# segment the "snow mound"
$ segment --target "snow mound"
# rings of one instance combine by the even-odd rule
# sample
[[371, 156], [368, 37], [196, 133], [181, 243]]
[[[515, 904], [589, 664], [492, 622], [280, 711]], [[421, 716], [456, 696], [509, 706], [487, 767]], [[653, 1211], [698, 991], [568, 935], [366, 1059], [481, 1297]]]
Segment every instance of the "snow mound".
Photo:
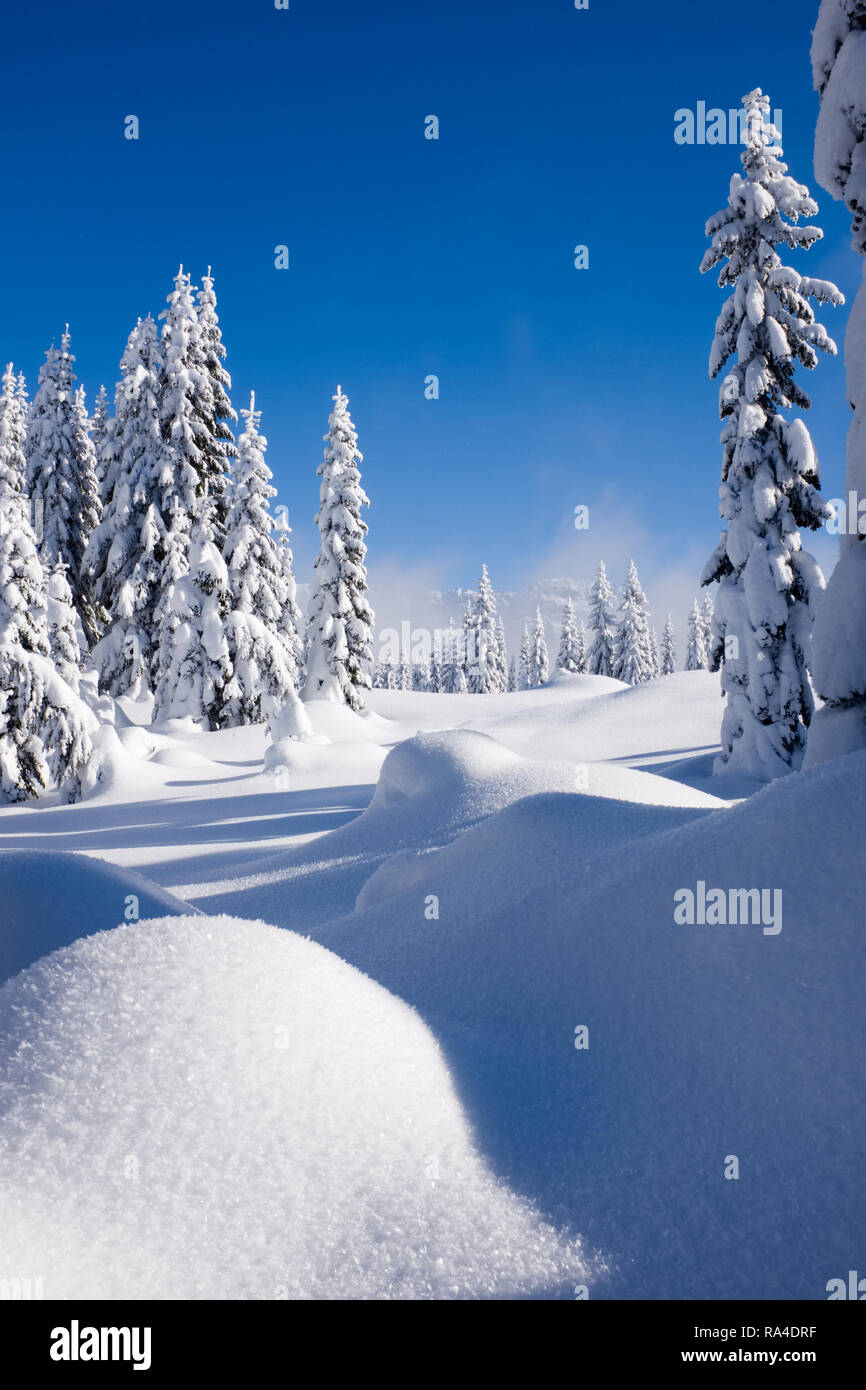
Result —
[[121, 869], [74, 853], [27, 850], [0, 852], [0, 984], [43, 956], [82, 937], [118, 926], [134, 911], [139, 917], [196, 912], [188, 906], [132, 869]]
[[[291, 847], [258, 862], [232, 883], [188, 885], [183, 894], [195, 902], [207, 901], [209, 909], [255, 916], [301, 931], [351, 911], [364, 882], [394, 855], [402, 865], [413, 852], [444, 845], [471, 827], [522, 798], [549, 791], [588, 792], [598, 797], [644, 802], [645, 812], [629, 819], [634, 833], [647, 833], [681, 823], [702, 810], [714, 809], [725, 803], [663, 779], [624, 768], [534, 760], [522, 757], [487, 735], [466, 729], [424, 733], [397, 745], [386, 755], [370, 805], [355, 820], [309, 843]], [[305, 742], [281, 749], [286, 762], [270, 768], [287, 788], [316, 758], [316, 750]], [[376, 892], [381, 890], [386, 879], [379, 877]]]
[[[387, 864], [365, 888], [358, 913], [318, 930], [315, 937], [418, 1009], [447, 1047], [453, 1076], [471, 1101], [474, 1129], [498, 1172], [547, 1210], [562, 1209], [615, 1266], [610, 1296], [647, 1298], [824, 1298], [827, 1279], [856, 1266], [855, 1253], [866, 1245], [866, 1215], [860, 1181], [866, 1140], [860, 1051], [866, 943], [861, 921], [866, 879], [861, 840], [866, 806], [866, 752], [776, 782], [743, 803], [656, 833], [640, 833], [661, 810], [585, 797], [544, 794], [511, 805], [435, 853]], [[768, 890], [768, 914], [755, 924], [683, 926], [675, 920], [676, 893], [710, 888]], [[588, 1049], [575, 1047], [576, 1028], [588, 1027]], [[724, 1176], [731, 1155], [740, 1163], [737, 1181]]]
[[0, 991], [0, 1009], [9, 1023], [0, 1045], [0, 1165], [5, 1176], [0, 1212], [5, 1270], [42, 1270], [48, 1298], [307, 1299], [495, 1298], [563, 1291], [598, 1275], [576, 1240], [565, 1239], [491, 1175], [476, 1150], [440, 1050], [418, 1015], [336, 957], [298, 936], [255, 922], [199, 917], [164, 918], [90, 937], [39, 962]]

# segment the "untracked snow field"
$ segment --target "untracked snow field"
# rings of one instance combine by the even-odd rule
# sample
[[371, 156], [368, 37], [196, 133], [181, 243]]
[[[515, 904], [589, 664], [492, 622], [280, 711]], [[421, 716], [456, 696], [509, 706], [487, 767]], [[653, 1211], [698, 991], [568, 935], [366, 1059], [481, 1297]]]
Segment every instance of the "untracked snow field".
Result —
[[[269, 745], [263, 726], [203, 734], [183, 720], [150, 725], [148, 706], [119, 701], [99, 730], [82, 801], [63, 806], [56, 796], [0, 814], [0, 1274], [41, 1276], [46, 1298], [826, 1298], [826, 1282], [856, 1267], [866, 1243], [861, 1185], [866, 1139], [858, 1049], [863, 1017], [864, 754], [849, 755], [763, 787], [711, 777], [722, 705], [717, 675], [691, 671], [630, 688], [603, 678], [561, 675], [543, 689], [487, 697], [375, 691], [363, 716], [325, 702], [307, 704], [313, 736]], [[753, 920], [721, 923], [700, 909], [714, 888], [742, 909], [748, 890], [762, 890]]]

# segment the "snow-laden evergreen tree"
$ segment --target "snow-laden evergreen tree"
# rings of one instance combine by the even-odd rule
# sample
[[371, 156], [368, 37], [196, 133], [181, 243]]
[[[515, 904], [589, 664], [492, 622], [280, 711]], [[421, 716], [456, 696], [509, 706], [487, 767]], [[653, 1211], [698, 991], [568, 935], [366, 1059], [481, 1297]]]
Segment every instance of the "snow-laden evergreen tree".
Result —
[[499, 614], [496, 619], [495, 636], [495, 656], [496, 688], [502, 694], [507, 690], [508, 676], [508, 658], [507, 645], [503, 618]]
[[714, 622], [715, 606], [711, 593], [707, 589], [701, 607], [701, 620], [703, 625], [704, 643], [707, 655], [707, 665], [709, 670], [714, 671], [718, 670], [720, 665], [720, 655], [718, 638], [714, 631]]
[[81, 661], [81, 652], [76, 629], [74, 604], [67, 578], [67, 568], [61, 556], [48, 577], [46, 611], [49, 642], [49, 653], [60, 676], [74, 691], [78, 692]]
[[572, 673], [579, 673], [581, 669], [581, 663], [585, 661], [585, 652], [581, 653], [581, 646], [576, 622], [573, 599], [568, 598], [565, 606], [557, 664], [558, 669]]
[[387, 690], [394, 690], [398, 688], [397, 671], [393, 654], [388, 651], [379, 664], [380, 670], [381, 688]]
[[165, 518], [160, 503], [165, 453], [159, 422], [159, 398], [161, 374], [161, 351], [155, 321], [149, 316], [131, 331], [121, 362], [121, 381], [116, 385], [114, 425], [105, 452], [106, 470], [103, 485], [106, 500], [101, 520], [89, 539], [85, 562], [94, 576], [95, 598], [107, 616], [106, 631], [91, 653], [102, 690], [114, 697], [125, 695], [137, 699], [148, 693], [157, 679], [158, 636], [156, 610], [161, 594], [165, 556], [164, 540], [171, 515]]
[[531, 642], [528, 623], [525, 621], [521, 638], [519, 657], [518, 680], [518, 688], [523, 691], [532, 687], [530, 657]]
[[677, 670], [676, 659], [676, 645], [672, 617], [669, 613], [664, 627], [660, 650], [660, 672], [662, 676], [672, 674]]
[[588, 669], [587, 658], [587, 638], [585, 626], [582, 619], [578, 621], [577, 628], [575, 648], [575, 659], [577, 663], [577, 669], [579, 673], [586, 673]]
[[650, 627], [650, 641], [651, 661], [653, 678], [661, 674], [661, 663], [660, 646], [657, 632], [654, 626]]
[[431, 668], [429, 660], [423, 655], [420, 660], [412, 665], [412, 689], [417, 692], [426, 693], [431, 690]]
[[79, 774], [91, 751], [90, 728], [94, 720], [74, 690], [55, 667], [51, 655], [47, 611], [47, 587], [23, 485], [22, 407], [10, 369], [4, 374], [0, 410], [0, 800], [19, 803], [51, 786], [64, 786], [70, 800], [80, 791]]
[[9, 363], [5, 369], [0, 386], [0, 493], [7, 498], [7, 505], [10, 498], [20, 499], [21, 506], [29, 517], [28, 501], [26, 497], [24, 444], [26, 429], [26, 415], [13, 365]]
[[408, 653], [404, 650], [401, 655], [397, 670], [397, 689], [404, 691], [411, 691], [413, 688], [413, 668]]
[[497, 616], [495, 595], [489, 577], [486, 564], [483, 564], [477, 592], [468, 605], [464, 625], [467, 648], [467, 676], [470, 693], [481, 694], [493, 693], [502, 689], [496, 634]]
[[[210, 492], [220, 447], [212, 432], [216, 413], [212, 380], [207, 368], [203, 333], [196, 310], [190, 278], [181, 267], [160, 317], [163, 321], [158, 407], [159, 427], [163, 444], [158, 503], [165, 526], [173, 526], [177, 542], [186, 534], [184, 559], [188, 563], [193, 526], [200, 520], [218, 543], [223, 539], [225, 496], [218, 465], [216, 469], [217, 495]], [[185, 533], [177, 512], [186, 520]]]
[[545, 684], [549, 677], [549, 659], [544, 627], [544, 623], [540, 607], [536, 611], [536, 616], [534, 628], [530, 637], [528, 661], [528, 680], [529, 688], [534, 688]]
[[455, 627], [453, 619], [449, 619], [449, 627], [444, 637], [443, 648], [442, 688], [444, 693], [466, 693], [468, 688], [465, 671], [463, 636]]
[[42, 507], [42, 537], [38, 548], [43, 566], [50, 571], [62, 555], [69, 567], [69, 582], [88, 646], [99, 638], [100, 622], [92, 591], [92, 577], [83, 562], [89, 536], [101, 518], [93, 445], [88, 434], [88, 420], [76, 388], [68, 325], [58, 350], [52, 345], [39, 372], [39, 386], [28, 417], [25, 450], [27, 462], [27, 488], [33, 508]]
[[619, 620], [616, 634], [612, 662], [611, 674], [617, 679], [632, 685], [642, 683], [655, 677], [655, 666], [652, 649], [648, 604], [640, 583], [636, 566], [633, 560], [629, 564], [623, 588]]
[[236, 422], [237, 416], [230, 401], [231, 379], [224, 366], [226, 353], [221, 334], [211, 271], [209, 266], [197, 296], [197, 310], [201, 364], [209, 379], [212, 411], [208, 419], [208, 435], [204, 450], [203, 470], [213, 507], [213, 526], [215, 539], [219, 542], [225, 533], [230, 496], [230, 473], [232, 460], [235, 456], [235, 441], [229, 421]]
[[227, 623], [232, 609], [228, 570], [208, 528], [207, 511], [195, 523], [190, 543], [188, 571], [180, 575], [166, 592], [167, 608], [161, 630], [160, 678], [156, 688], [153, 715], [155, 721], [171, 718], [189, 718], [207, 730], [218, 729], [231, 720], [226, 710], [225, 688], [232, 675]]
[[601, 561], [590, 594], [589, 633], [589, 647], [586, 660], [589, 674], [608, 676], [612, 674], [617, 627], [615, 597], [607, 577], [605, 563]]
[[518, 680], [516, 659], [512, 655], [509, 665], [507, 688], [508, 693], [514, 693], [518, 688]]
[[434, 641], [430, 662], [430, 668], [429, 689], [431, 693], [442, 693], [443, 689], [442, 678], [442, 660], [438, 643]]
[[107, 391], [103, 383], [99, 388], [95, 402], [93, 414], [90, 421], [90, 432], [94, 450], [97, 486], [101, 502], [105, 504], [107, 497], [105, 489], [105, 481], [112, 454], [113, 421], [111, 416]]
[[832, 283], [806, 278], [782, 263], [776, 248], [808, 249], [822, 233], [816, 227], [797, 225], [818, 211], [806, 188], [788, 176], [775, 128], [769, 121], [769, 101], [758, 89], [743, 98], [749, 120], [741, 174], [732, 176], [728, 205], [706, 224], [712, 244], [702, 260], [702, 272], [722, 264], [718, 284], [733, 287], [718, 319], [710, 361], [710, 376], [718, 376], [734, 353], [737, 357], [720, 390], [723, 455], [720, 514], [728, 525], [701, 577], [701, 584], [719, 581], [712, 660], [722, 659], [722, 688], [727, 700], [721, 731], [722, 752], [714, 770], [742, 772], [769, 780], [800, 765], [813, 705], [807, 662], [815, 596], [824, 585], [819, 567], [802, 548], [800, 528], [817, 529], [831, 512], [819, 495], [818, 463], [809, 433], [801, 420], [786, 421], [781, 412], [792, 407], [808, 408], [811, 402], [794, 378], [796, 360], [810, 368], [817, 364], [818, 351], [837, 351], [825, 328], [816, 322], [808, 300], [840, 304], [843, 297]]
[[305, 701], [323, 699], [346, 703], [355, 711], [364, 707], [364, 690], [369, 689], [374, 615], [366, 596], [367, 580], [365, 565], [367, 525], [361, 520], [361, 508], [370, 504], [361, 486], [358, 465], [363, 458], [357, 447], [357, 435], [348, 410], [348, 400], [338, 385], [329, 422], [324, 459], [317, 472], [321, 475], [320, 506], [316, 519], [320, 533], [320, 552], [315, 563], [315, 578], [309, 616], [308, 670], [304, 692]]
[[281, 511], [276, 523], [277, 543], [284, 589], [284, 600], [281, 615], [277, 625], [284, 644], [291, 656], [297, 675], [297, 688], [301, 688], [305, 676], [304, 659], [304, 621], [297, 600], [297, 590], [290, 539], [291, 531], [286, 512]]
[[687, 639], [687, 648], [685, 669], [689, 671], [696, 670], [707, 670], [709, 666], [704, 624], [698, 602], [694, 599], [688, 616]]
[[[860, 285], [850, 313], [845, 338], [846, 394], [852, 412], [847, 439], [845, 486], [846, 525], [840, 529], [838, 559], [824, 594], [818, 599], [811, 657], [816, 690], [826, 703], [815, 715], [809, 733], [806, 761], [809, 766], [840, 754], [866, 748], [866, 533], [855, 513], [866, 497], [866, 262], [864, 258]], [[815, 143], [815, 171], [819, 182], [835, 199], [844, 201], [852, 214], [852, 249], [862, 258], [866, 257], [866, 0], [822, 0], [813, 37], [811, 56], [815, 88], [821, 96]]]
[[227, 567], [230, 609], [225, 622], [231, 675], [221, 690], [221, 703], [216, 719], [219, 727], [258, 723], [281, 708], [297, 693], [299, 676], [294, 643], [284, 641], [281, 628], [288, 599], [281, 557], [274, 536], [274, 519], [270, 511], [270, 501], [276, 494], [271, 471], [264, 459], [268, 440], [260, 433], [261, 412], [255, 407], [255, 395], [251, 392], [249, 409], [241, 411], [245, 427], [239, 439], [229, 509], [225, 522], [226, 538], [222, 554]]

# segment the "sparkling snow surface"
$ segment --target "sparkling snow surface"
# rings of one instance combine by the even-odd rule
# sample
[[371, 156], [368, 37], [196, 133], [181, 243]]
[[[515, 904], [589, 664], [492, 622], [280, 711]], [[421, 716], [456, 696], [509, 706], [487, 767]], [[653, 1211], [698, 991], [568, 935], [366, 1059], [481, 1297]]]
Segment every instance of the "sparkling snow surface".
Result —
[[[539, 691], [484, 697], [375, 692], [364, 716], [325, 702], [307, 704], [313, 735], [267, 747], [262, 727], [200, 735], [181, 720], [151, 728], [146, 707], [125, 703], [112, 728], [97, 735], [100, 772], [74, 807], [45, 803], [0, 810], [0, 902], [0, 962], [11, 977], [0, 992], [0, 1274], [42, 1276], [46, 1296], [326, 1298], [572, 1297], [585, 1284], [592, 1298], [826, 1298], [826, 1281], [855, 1267], [866, 1233], [859, 1183], [866, 1143], [856, 1040], [862, 1027], [864, 758], [853, 754], [761, 789], [709, 776], [722, 706], [717, 676], [695, 671], [631, 689], [601, 678], [561, 676]], [[782, 890], [782, 929], [676, 924], [674, 893], [708, 887]], [[731, 1155], [740, 1161], [737, 1181], [723, 1176]]]

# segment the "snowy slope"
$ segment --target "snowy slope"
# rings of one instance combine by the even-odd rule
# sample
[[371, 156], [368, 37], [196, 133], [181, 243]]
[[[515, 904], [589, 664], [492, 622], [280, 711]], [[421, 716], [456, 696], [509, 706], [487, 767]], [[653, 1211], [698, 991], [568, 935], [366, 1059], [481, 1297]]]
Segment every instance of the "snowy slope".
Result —
[[7, 1022], [0, 1047], [0, 1139], [2, 1268], [41, 1272], [46, 1298], [484, 1298], [573, 1293], [573, 1285], [601, 1275], [576, 1242], [562, 1239], [525, 1203], [492, 1178], [479, 1154], [436, 1042], [411, 1010], [319, 946], [260, 923], [222, 918], [165, 918], [100, 934], [47, 957], [0, 990], [0, 1011]]
[[[855, 1264], [866, 1239], [866, 1214], [858, 1182], [866, 1152], [860, 1047], [866, 950], [861, 918], [866, 879], [859, 834], [866, 807], [866, 753], [775, 783], [748, 802], [659, 833], [645, 833], [647, 809], [583, 796], [542, 795], [506, 808], [439, 852], [384, 865], [361, 893], [358, 912], [314, 935], [418, 1009], [440, 1038], [484, 1149], [505, 1179], [604, 1249], [614, 1265], [610, 1296], [697, 1298], [825, 1297], [825, 1281]], [[674, 923], [674, 893], [701, 880], [709, 886], [782, 889], [782, 930], [767, 936], [760, 925], [685, 926]], [[740, 1179], [725, 1180], [724, 1163], [731, 1154], [740, 1160]], [[574, 1048], [575, 1028], [589, 1026], [589, 1050]], [[801, 827], [802, 854], [791, 854], [791, 827]], [[430, 894], [438, 898], [438, 920], [424, 914]], [[812, 839], [820, 825], [820, 859]]]

